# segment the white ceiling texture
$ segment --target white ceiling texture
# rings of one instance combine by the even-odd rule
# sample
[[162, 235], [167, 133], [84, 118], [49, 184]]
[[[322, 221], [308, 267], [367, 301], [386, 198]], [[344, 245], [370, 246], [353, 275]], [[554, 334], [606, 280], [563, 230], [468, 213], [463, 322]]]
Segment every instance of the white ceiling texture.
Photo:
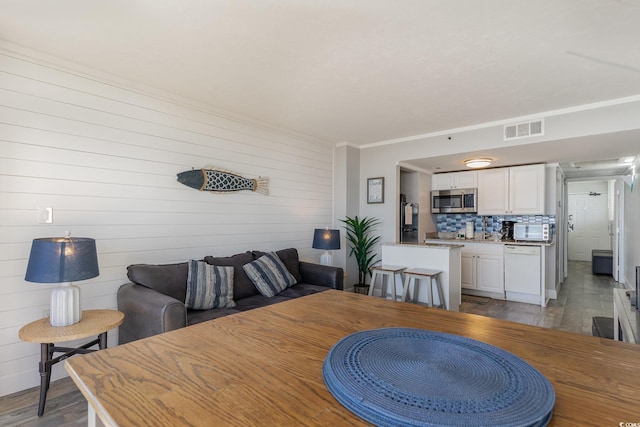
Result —
[[[193, 0], [117, 0], [103, 1], [71, 0], [0, 0], [0, 39], [209, 105], [213, 108], [311, 136], [323, 142], [362, 145], [442, 131], [592, 103], [640, 95], [640, 0]], [[579, 161], [612, 160], [640, 153], [638, 134], [631, 132], [605, 144], [606, 152], [595, 152]], [[500, 153], [515, 163], [543, 152], [528, 153], [521, 147]], [[425, 168], [447, 170], [449, 158], [416, 161]], [[577, 149], [539, 160], [572, 162]]]

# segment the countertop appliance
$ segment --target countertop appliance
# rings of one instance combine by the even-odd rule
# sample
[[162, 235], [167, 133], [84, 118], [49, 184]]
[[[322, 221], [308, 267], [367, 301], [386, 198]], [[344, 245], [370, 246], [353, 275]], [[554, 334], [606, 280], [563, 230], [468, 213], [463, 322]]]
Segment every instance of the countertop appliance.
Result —
[[515, 223], [514, 226], [513, 239], [516, 241], [532, 241], [549, 242], [551, 239], [551, 233], [550, 224], [534, 223]]
[[477, 188], [469, 188], [467, 189], [437, 190], [431, 192], [431, 213], [477, 213]]
[[513, 221], [503, 221], [502, 223], [501, 234], [501, 240], [506, 241], [513, 241], [514, 239], [514, 227], [513, 229], [515, 222]]
[[505, 276], [505, 291], [507, 300], [538, 304], [542, 305], [541, 256], [541, 246], [534, 246], [506, 245], [505, 250], [504, 272]]

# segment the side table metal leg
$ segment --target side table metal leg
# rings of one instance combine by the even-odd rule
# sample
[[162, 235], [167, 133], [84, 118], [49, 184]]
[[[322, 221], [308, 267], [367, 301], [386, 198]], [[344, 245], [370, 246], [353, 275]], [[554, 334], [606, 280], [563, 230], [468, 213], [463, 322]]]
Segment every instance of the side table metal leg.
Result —
[[46, 395], [50, 385], [51, 369], [51, 360], [53, 351], [53, 344], [49, 343], [41, 343], [41, 360], [39, 364], [39, 370], [41, 379], [40, 383], [40, 395], [38, 409], [38, 415], [40, 418], [43, 414], [46, 401]]
[[99, 349], [106, 349], [107, 347], [107, 332], [102, 332], [104, 333], [99, 334], [98, 338], [99, 340]]

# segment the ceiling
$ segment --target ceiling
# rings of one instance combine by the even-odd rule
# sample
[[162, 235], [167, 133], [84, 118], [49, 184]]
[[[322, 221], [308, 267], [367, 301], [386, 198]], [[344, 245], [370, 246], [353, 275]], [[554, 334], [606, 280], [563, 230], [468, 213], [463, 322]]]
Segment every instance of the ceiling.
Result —
[[[345, 142], [361, 145], [452, 129], [640, 94], [640, 0], [485, 0], [463, 1], [431, 0], [113, 0], [104, 3], [81, 0], [0, 0], [0, 39], [176, 95], [209, 104], [212, 108], [304, 134], [330, 144]], [[497, 154], [514, 162], [532, 158], [515, 148]], [[582, 161], [614, 159], [619, 155], [610, 151]], [[619, 141], [623, 155], [639, 154], [625, 149], [629, 141]], [[568, 153], [561, 154], [567, 162], [581, 160]]]
[[635, 130], [605, 135], [596, 135], [572, 139], [551, 141], [540, 143], [469, 152], [462, 155], [458, 154], [410, 160], [404, 163], [435, 173], [468, 170], [463, 161], [474, 158], [489, 158], [493, 160], [491, 167], [496, 167], [540, 163], [559, 163], [568, 179], [576, 179], [606, 177], [628, 174], [632, 162], [639, 160], [635, 157], [640, 151], [640, 130]]

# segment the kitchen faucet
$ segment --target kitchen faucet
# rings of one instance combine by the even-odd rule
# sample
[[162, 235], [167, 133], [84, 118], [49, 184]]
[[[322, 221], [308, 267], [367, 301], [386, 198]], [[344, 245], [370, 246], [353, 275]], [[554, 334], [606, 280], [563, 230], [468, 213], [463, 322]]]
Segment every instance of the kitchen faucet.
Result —
[[483, 216], [482, 227], [482, 238], [483, 240], [488, 238], [487, 227], [488, 229], [488, 221], [489, 217], [487, 216]]

